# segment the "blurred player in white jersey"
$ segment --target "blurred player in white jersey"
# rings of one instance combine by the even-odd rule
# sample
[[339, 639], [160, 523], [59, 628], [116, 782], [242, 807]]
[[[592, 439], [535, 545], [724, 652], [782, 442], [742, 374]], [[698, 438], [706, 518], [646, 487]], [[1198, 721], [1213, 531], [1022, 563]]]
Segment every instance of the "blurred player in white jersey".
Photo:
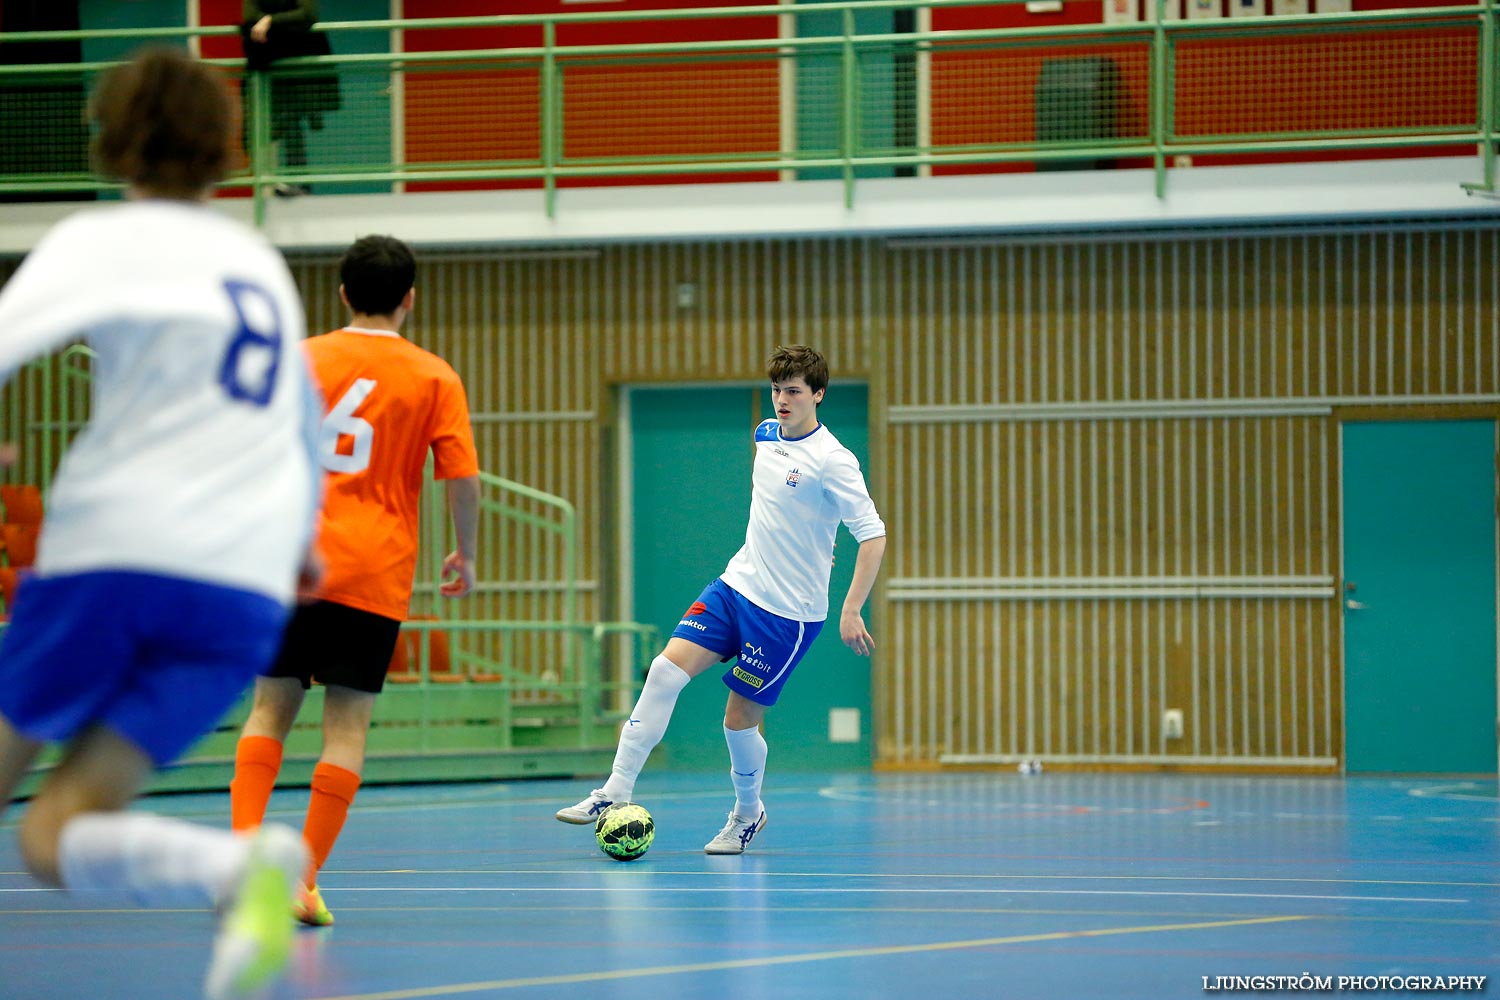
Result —
[[300, 351], [305, 321], [293, 281], [279, 253], [255, 232], [216, 213], [205, 203], [226, 168], [234, 113], [219, 74], [176, 50], [149, 50], [106, 76], [92, 99], [97, 169], [128, 183], [126, 204], [78, 212], [47, 233], [0, 293], [0, 385], [25, 361], [81, 336], [96, 352], [92, 419], [63, 460], [54, 481], [34, 575], [22, 583], [0, 644], [0, 810], [44, 744], [63, 743], [66, 752], [24, 812], [19, 835], [24, 862], [37, 880], [72, 890], [105, 889], [128, 892], [145, 906], [212, 906], [225, 913], [204, 987], [210, 998], [251, 995], [278, 975], [289, 954], [292, 893], [308, 854], [297, 832], [270, 826], [254, 838], [125, 809], [155, 769], [170, 762], [213, 726], [275, 655], [298, 580], [317, 576], [309, 546], [321, 481], [314, 450], [319, 404]]
[[829, 381], [827, 361], [810, 347], [777, 347], [767, 364], [776, 416], [756, 426], [751, 506], [745, 544], [686, 612], [663, 651], [651, 664], [641, 696], [623, 727], [612, 771], [604, 786], [579, 803], [556, 812], [556, 819], [575, 824], [593, 823], [604, 808], [628, 801], [649, 754], [662, 738], [679, 694], [690, 680], [719, 662], [738, 661], [722, 677], [730, 690], [723, 720], [736, 800], [724, 828], [703, 848], [707, 854], [741, 854], [767, 823], [761, 792], [768, 751], [759, 724], [826, 621], [835, 536], [841, 520], [860, 543], [851, 582], [838, 620], [841, 639], [853, 652], [869, 656], [874, 644], [861, 612], [874, 583], [886, 546], [886, 529], [871, 499], [856, 459], [816, 418]]

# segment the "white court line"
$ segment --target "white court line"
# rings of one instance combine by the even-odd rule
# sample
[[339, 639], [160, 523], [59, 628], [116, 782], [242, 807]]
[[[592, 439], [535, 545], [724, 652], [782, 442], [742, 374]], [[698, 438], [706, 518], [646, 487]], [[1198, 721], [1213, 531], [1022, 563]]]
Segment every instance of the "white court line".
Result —
[[1497, 802], [1497, 795], [1487, 794], [1479, 783], [1467, 782], [1459, 784], [1442, 785], [1434, 787], [1420, 787], [1408, 789], [1408, 795], [1421, 798], [1437, 798], [1470, 801], [1482, 801], [1492, 803]]
[[[1171, 798], [1154, 805], [1145, 804], [1082, 802], [1069, 799], [980, 802], [966, 812], [986, 811], [1009, 814], [1035, 812], [1051, 815], [1064, 813], [1085, 816], [1171, 816], [1182, 815], [1202, 818], [1231, 815], [1237, 818], [1312, 821], [1360, 822], [1371, 817], [1334, 812], [1271, 812], [1239, 809], [1226, 813], [1210, 800], [1185, 797]], [[917, 792], [910, 798], [903, 798], [899, 790], [894, 794], [874, 789], [846, 789], [822, 788], [817, 795], [830, 800], [862, 804], [879, 803], [888, 807], [954, 809], [954, 803]], [[1387, 822], [1431, 822], [1500, 823], [1500, 816], [1470, 816], [1380, 815], [1372, 818]], [[1451, 789], [1461, 786], [1442, 786], [1431, 790], [1409, 789], [1407, 795], [1432, 797], [1450, 801], [1496, 801], [1495, 796], [1451, 794]]]
[[[426, 801], [361, 803], [358, 810], [361, 815], [426, 812], [506, 806], [537, 807], [541, 810], [537, 815], [551, 818], [560, 800], [553, 796], [518, 798], [504, 793], [510, 790], [503, 787], [498, 790], [501, 794], [487, 794], [450, 800], [436, 799]], [[176, 811], [154, 810], [160, 814], [182, 819], [218, 818], [227, 820], [229, 813], [227, 804], [222, 808], [185, 809]], [[676, 792], [650, 796], [651, 801], [680, 801], [727, 798], [723, 790], [694, 792]], [[264, 815], [274, 817], [301, 817], [305, 815], [306, 804], [293, 806], [268, 808]], [[793, 788], [778, 791], [778, 797], [796, 795], [817, 795], [819, 788]], [[19, 817], [0, 821], [0, 830], [13, 829], [21, 823]], [[306, 792], [306, 787], [286, 788], [287, 793]], [[151, 802], [151, 796], [142, 796], [136, 803]], [[211, 790], [192, 794], [220, 794]], [[727, 797], [734, 797], [731, 790]]]
[[[470, 808], [495, 805], [539, 807], [549, 819], [560, 800], [557, 796], [541, 795], [522, 797], [501, 794], [490, 797], [468, 797], [447, 801], [436, 799], [411, 803], [397, 802], [382, 802], [373, 804], [361, 811], [374, 812], [438, 811], [449, 808]], [[648, 796], [651, 801], [681, 801], [732, 798], [733, 793], [717, 789], [712, 791], [683, 791]], [[793, 788], [777, 794], [808, 795], [817, 794], [818, 790], [811, 788]], [[300, 813], [306, 810], [302, 807], [278, 810], [284, 813]], [[302, 788], [290, 789], [286, 791], [306, 791]]]
[[[372, 803], [358, 807], [362, 815], [472, 809], [496, 806], [541, 807], [549, 809], [559, 801], [553, 796], [515, 797], [508, 786], [500, 785], [494, 792], [447, 800]], [[928, 807], [951, 810], [955, 803], [932, 797], [921, 789], [853, 789], [825, 786], [778, 789], [777, 797], [812, 795], [831, 800], [861, 803], [893, 799], [902, 807]], [[974, 809], [1009, 812], [1079, 808], [1087, 811], [1079, 815], [1094, 813], [1149, 815], [1203, 815], [1216, 809], [1212, 803], [1207, 809], [1184, 809], [1180, 804], [1160, 806], [1094, 803], [1022, 801], [996, 801]], [[723, 790], [665, 792], [647, 797], [652, 801], [675, 802], [723, 798]], [[1279, 813], [1283, 819], [1356, 821], [1365, 818], [1337, 813]], [[227, 816], [227, 809], [205, 808], [162, 813], [184, 819]], [[267, 817], [303, 816], [306, 806], [267, 809]], [[1430, 790], [1408, 789], [1408, 795], [1436, 797], [1457, 786], [1447, 785]], [[1495, 801], [1493, 796], [1440, 795], [1451, 800]], [[1458, 817], [1464, 822], [1500, 823], [1500, 816]], [[1267, 813], [1238, 810], [1231, 815], [1246, 818], [1267, 818]], [[1430, 817], [1383, 816], [1386, 821], [1429, 821]], [[0, 821], [0, 830], [12, 829], [19, 824], [19, 818]]]
[[[653, 868], [636, 871], [610, 871], [611, 875], [629, 875], [641, 878], [652, 876], [696, 876], [726, 878], [753, 877], [757, 879], [794, 878], [977, 880], [1137, 881], [1234, 882], [1398, 886], [1396, 885], [1478, 888], [1500, 888], [1500, 883], [1408, 880], [1307, 878], [1299, 877], [1159, 875], [899, 873], [807, 872], [725, 872], [698, 870], [665, 870]], [[520, 875], [579, 876], [598, 875], [600, 871], [592, 869], [423, 869], [328, 869], [327, 874], [342, 875], [438, 874], [451, 875]]]
[[[698, 870], [665, 870], [652, 868], [633, 871], [609, 871], [610, 875], [638, 878], [680, 876], [731, 879], [750, 877], [757, 879], [792, 878], [882, 879], [1000, 881], [1033, 881], [1266, 883], [1318, 885], [1417, 886], [1494, 889], [1500, 888], [1500, 883], [1488, 882], [1243, 876], [1052, 874], [781, 872], [725, 872]], [[325, 869], [324, 874], [333, 876], [444, 875], [480, 876], [599, 876], [600, 871], [593, 869], [559, 869], [529, 868], [495, 869], [346, 869]], [[0, 877], [30, 877], [25, 871], [0, 871]], [[673, 886], [647, 886], [654, 891], [672, 891]], [[5, 890], [0, 891], [54, 891], [42, 888]]]
[[649, 967], [441, 985], [321, 998], [325, 1000], [405, 1000], [551, 985], [575, 985], [673, 975], [746, 969], [759, 970], [776, 966], [981, 948], [990, 948], [1013, 944], [1246, 926], [1316, 919], [1302, 914], [1195, 923], [1105, 928], [1077, 931], [1065, 931], [1004, 937], [885, 946], [668, 966]]
[[[1114, 896], [1313, 900], [1367, 902], [1420, 903], [1462, 905], [1472, 903], [1470, 899], [1277, 893], [1249, 893], [1148, 890], [1023, 889], [1009, 888], [986, 889], [953, 887], [922, 889], [871, 887], [836, 888], [757, 887], [757, 893], [781, 893], [802, 895], [871, 894], [908, 895], [913, 894], [1050, 895]], [[623, 892], [638, 894], [644, 890], [642, 886], [581, 886], [558, 887], [503, 886], [485, 887], [415, 887], [403, 886], [373, 887], [327, 887], [341, 894], [357, 892], [410, 892], [455, 893], [497, 892], [518, 893], [600, 893]], [[645, 890], [660, 893], [723, 893], [728, 889], [709, 887], [651, 887]]]

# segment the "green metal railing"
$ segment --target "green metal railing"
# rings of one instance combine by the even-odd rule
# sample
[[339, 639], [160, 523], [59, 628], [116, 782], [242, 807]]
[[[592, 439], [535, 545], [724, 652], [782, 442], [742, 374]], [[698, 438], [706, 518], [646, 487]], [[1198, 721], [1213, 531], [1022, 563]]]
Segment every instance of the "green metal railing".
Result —
[[88, 407], [90, 368], [95, 353], [83, 344], [73, 344], [51, 356], [30, 362], [18, 372], [8, 390], [2, 392], [6, 405], [5, 433], [0, 440], [7, 440], [12, 433], [20, 436], [20, 467], [5, 474], [6, 481], [48, 483], [69, 441], [84, 426]]
[[[498, 476], [481, 474], [481, 577], [474, 595], [462, 602], [436, 597], [442, 558], [453, 542], [440, 484], [429, 483], [423, 503], [423, 550], [413, 607], [422, 604], [432, 614], [403, 623], [402, 631], [420, 636], [406, 674], [392, 676], [374, 714], [367, 776], [374, 780], [419, 780], [575, 774], [605, 768], [614, 745], [615, 726], [662, 640], [656, 627], [635, 622], [595, 620], [583, 612], [584, 583], [579, 576], [579, 524], [574, 506], [565, 499]], [[47, 492], [58, 459], [87, 420], [91, 349], [76, 344], [54, 356], [28, 364], [5, 392], [7, 436], [16, 435], [26, 465], [3, 476], [6, 481], [34, 481]], [[155, 788], [216, 787], [228, 780], [238, 733], [249, 708], [247, 696], [184, 760], [157, 781]], [[316, 690], [288, 741], [289, 781], [306, 781], [319, 750], [320, 729]], [[487, 616], [486, 595], [505, 597], [507, 589], [552, 594], [550, 616], [504, 618]], [[43, 759], [39, 772], [56, 762], [54, 754]], [[446, 663], [438, 664], [438, 649], [446, 647]]]
[[[505, 618], [483, 616], [473, 621], [458, 621], [443, 612], [454, 610], [455, 603], [437, 596], [443, 555], [453, 546], [451, 523], [445, 513], [441, 483], [428, 480], [423, 530], [426, 559], [415, 593], [425, 602], [429, 615], [406, 622], [404, 628], [413, 632], [481, 633], [491, 640], [487, 652], [460, 644], [453, 654], [455, 674], [443, 680], [466, 678], [485, 683], [504, 683], [521, 699], [537, 703], [565, 700], [590, 705], [599, 716], [613, 719], [617, 693], [631, 691], [659, 648], [659, 629], [632, 621], [596, 621], [581, 614], [584, 586], [579, 573], [579, 526], [576, 508], [566, 499], [500, 476], [480, 472], [482, 534], [501, 541], [488, 545], [482, 536], [483, 562], [494, 559], [505, 565], [511, 590], [491, 591], [482, 579], [472, 600], [516, 594], [515, 581], [523, 581], [519, 593], [550, 595], [547, 617]], [[619, 640], [617, 655], [626, 668], [612, 673], [604, 669], [610, 643]], [[431, 681], [430, 643], [421, 643], [424, 655], [416, 666], [423, 682]], [[524, 649], [524, 640], [546, 638], [556, 642], [534, 642]]]
[[[507, 183], [541, 187], [545, 214], [554, 215], [559, 185], [624, 178], [698, 180], [726, 174], [782, 178], [837, 176], [851, 205], [859, 178], [873, 171], [917, 171], [1109, 159], [1152, 165], [1156, 194], [1164, 196], [1173, 165], [1181, 158], [1454, 150], [1476, 154], [1475, 191], [1495, 192], [1497, 58], [1495, 2], [1352, 13], [1199, 20], [1169, 19], [1165, 0], [1148, 0], [1147, 20], [1124, 24], [859, 32], [857, 18], [907, 11], [934, 17], [954, 8], [998, 7], [954, 0], [853, 0], [828, 4], [324, 23], [338, 54], [342, 38], [460, 28], [530, 31], [536, 45], [454, 51], [354, 52], [284, 62], [271, 75], [244, 75], [239, 59], [215, 60], [244, 85], [250, 155], [229, 186], [249, 187], [263, 213], [267, 188], [280, 181], [327, 187]], [[1091, 55], [1120, 64], [1119, 100], [1132, 109], [1130, 124], [1109, 123], [1083, 138], [1039, 137], [1026, 120], [1032, 61]], [[341, 136], [302, 164], [279, 164], [270, 148], [276, 88], [332, 70], [347, 97], [328, 125]], [[710, 40], [578, 44], [582, 29], [708, 19], [744, 23], [744, 37]], [[1336, 100], [1315, 128], [1267, 123], [1254, 110], [1284, 85], [1322, 88], [1350, 103], [1348, 121], [1339, 121]], [[0, 92], [86, 87], [109, 62], [0, 66]], [[84, 171], [43, 166], [0, 173], [0, 192], [34, 194], [104, 191], [110, 186]], [[2, 34], [0, 43], [127, 38], [178, 42], [234, 34], [232, 27]], [[1319, 81], [1264, 79], [1280, 53], [1309, 44], [1326, 45], [1326, 57], [1310, 64]], [[716, 79], [744, 79], [744, 99], [702, 100], [696, 121], [678, 91], [710, 94]], [[835, 14], [839, 28], [789, 36], [766, 25]], [[915, 109], [916, 133], [887, 121], [892, 94]], [[1184, 129], [1184, 117], [1212, 117], [1218, 101], [1218, 125]], [[993, 127], [952, 127], [966, 117]], [[1381, 109], [1378, 122], [1360, 119], [1372, 106]], [[1365, 83], [1376, 90], [1365, 102], [1356, 95]], [[915, 65], [909, 82], [892, 67]], [[639, 139], [644, 132], [659, 136], [656, 149]], [[640, 93], [667, 97], [660, 108]]]

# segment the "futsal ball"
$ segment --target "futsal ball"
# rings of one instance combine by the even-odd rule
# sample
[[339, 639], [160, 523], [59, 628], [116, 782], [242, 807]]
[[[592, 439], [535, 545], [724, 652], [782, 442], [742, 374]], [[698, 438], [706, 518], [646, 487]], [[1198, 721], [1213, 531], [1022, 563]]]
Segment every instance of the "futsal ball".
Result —
[[596, 841], [605, 854], [619, 861], [632, 861], [644, 855], [654, 841], [654, 822], [649, 812], [638, 804], [625, 803], [606, 808], [596, 822]]

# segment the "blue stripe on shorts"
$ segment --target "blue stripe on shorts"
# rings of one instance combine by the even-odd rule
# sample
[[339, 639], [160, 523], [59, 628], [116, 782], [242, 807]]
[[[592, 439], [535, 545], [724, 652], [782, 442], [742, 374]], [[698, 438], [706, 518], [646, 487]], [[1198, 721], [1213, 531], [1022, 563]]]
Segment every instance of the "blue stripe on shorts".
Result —
[[722, 677], [727, 687], [754, 702], [767, 706], [774, 705], [791, 674], [821, 630], [824, 622], [802, 622], [782, 617], [761, 609], [720, 579], [714, 579], [684, 615], [672, 634], [715, 652], [725, 661], [737, 660]]

